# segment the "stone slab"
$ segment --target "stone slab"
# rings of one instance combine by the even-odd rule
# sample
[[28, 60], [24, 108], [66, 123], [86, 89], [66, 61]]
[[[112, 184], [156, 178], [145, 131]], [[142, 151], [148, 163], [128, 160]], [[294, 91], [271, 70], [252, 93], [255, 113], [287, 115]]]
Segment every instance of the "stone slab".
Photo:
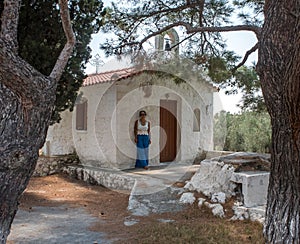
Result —
[[244, 203], [245, 208], [246, 207], [253, 207], [263, 205], [265, 205], [267, 201], [267, 193], [268, 189], [269, 177], [270, 173], [269, 172], [259, 171], [250, 171], [248, 172], [234, 172], [231, 177], [231, 181], [242, 184], [242, 191]]
[[271, 166], [270, 159], [270, 155], [268, 154], [262, 154], [247, 152], [237, 152], [228, 155], [222, 156], [218, 158], [217, 157], [218, 161], [233, 165], [236, 169], [235, 172], [250, 171], [270, 171], [270, 164]]

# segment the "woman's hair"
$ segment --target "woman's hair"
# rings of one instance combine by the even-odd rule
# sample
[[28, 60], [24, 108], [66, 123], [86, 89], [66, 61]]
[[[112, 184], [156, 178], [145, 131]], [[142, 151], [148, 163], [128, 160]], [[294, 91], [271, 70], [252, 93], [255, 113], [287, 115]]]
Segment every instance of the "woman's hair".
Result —
[[146, 116], [147, 114], [145, 110], [141, 110], [140, 112], [139, 110], [139, 115], [140, 117], [143, 112]]

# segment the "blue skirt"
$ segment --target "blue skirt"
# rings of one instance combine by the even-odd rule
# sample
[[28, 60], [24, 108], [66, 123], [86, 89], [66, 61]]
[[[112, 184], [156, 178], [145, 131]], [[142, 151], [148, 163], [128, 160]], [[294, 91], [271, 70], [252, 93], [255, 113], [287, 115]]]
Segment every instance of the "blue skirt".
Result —
[[148, 166], [149, 145], [150, 140], [149, 135], [137, 135], [137, 157], [135, 167], [138, 168], [143, 168], [147, 166]]

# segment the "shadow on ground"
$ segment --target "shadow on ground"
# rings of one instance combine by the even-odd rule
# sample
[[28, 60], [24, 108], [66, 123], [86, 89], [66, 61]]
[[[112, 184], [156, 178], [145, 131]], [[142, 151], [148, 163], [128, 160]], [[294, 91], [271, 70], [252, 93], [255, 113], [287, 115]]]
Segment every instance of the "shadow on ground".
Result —
[[14, 243], [68, 243], [110, 243], [105, 238], [103, 233], [89, 231], [88, 228], [94, 223], [99, 221], [99, 219], [91, 216], [82, 208], [71, 208], [66, 205], [61, 206], [53, 206], [49, 207], [43, 206], [32, 207], [31, 210], [20, 210], [18, 211], [13, 223], [11, 233], [8, 240]]

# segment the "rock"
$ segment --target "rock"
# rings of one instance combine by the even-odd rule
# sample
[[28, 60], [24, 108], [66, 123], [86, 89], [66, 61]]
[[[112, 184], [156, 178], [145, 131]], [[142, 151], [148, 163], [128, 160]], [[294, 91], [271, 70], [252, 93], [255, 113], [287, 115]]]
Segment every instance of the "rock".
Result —
[[207, 202], [205, 202], [204, 205], [211, 209], [212, 209], [212, 211], [213, 215], [217, 217], [224, 218], [225, 216], [224, 210], [222, 205], [218, 203], [219, 204], [211, 204]]
[[193, 184], [191, 182], [187, 181], [184, 187], [184, 190], [194, 191], [195, 189], [195, 188]]
[[129, 217], [125, 217], [124, 224], [126, 226], [131, 226], [136, 224], [140, 221], [138, 220], [137, 220], [133, 218], [132, 219], [129, 215]]
[[201, 207], [202, 207], [202, 206], [206, 200], [205, 198], [199, 198], [198, 201], [198, 206]]
[[213, 202], [220, 203], [224, 204], [226, 200], [226, 194], [223, 192], [217, 192], [219, 193], [214, 193], [211, 198], [212, 203]]
[[214, 208], [212, 207], [216, 204], [212, 204], [208, 202], [204, 202], [204, 205], [209, 208]]
[[235, 201], [237, 202], [234, 202], [234, 206], [238, 207], [243, 205], [243, 203], [239, 201]]
[[248, 208], [243, 206], [238, 206], [236, 205], [232, 208], [234, 212], [234, 216], [230, 219], [233, 220], [246, 220], [250, 219], [252, 221], [257, 221], [261, 223], [264, 223], [265, 217], [265, 206], [255, 207]]
[[214, 216], [222, 218], [226, 217], [225, 216], [224, 210], [222, 205], [220, 204], [216, 204], [216, 206], [212, 208], [212, 212]]
[[179, 201], [180, 203], [185, 204], [193, 204], [196, 199], [195, 200], [194, 194], [190, 192], [185, 192], [187, 193], [183, 193]]
[[242, 207], [235, 206], [232, 208], [234, 212], [234, 216], [230, 219], [233, 220], [242, 220], [240, 221], [244, 220], [249, 219], [249, 216], [248, 209], [244, 207]]
[[250, 208], [248, 209], [249, 215], [251, 217], [249, 217], [251, 221], [257, 221], [261, 223], [262, 224], [264, 223], [265, 219], [266, 206], [259, 206], [257, 207]]
[[159, 222], [164, 223], [170, 223], [175, 222], [175, 220], [169, 219], [158, 219]]
[[202, 161], [198, 170], [188, 183], [183, 187], [191, 191], [195, 190], [198, 192], [202, 192], [205, 196], [210, 197], [215, 193], [224, 192], [227, 198], [229, 198], [235, 194], [234, 190], [236, 186], [236, 184], [230, 181], [232, 175], [235, 169], [234, 167], [228, 164], [225, 164], [222, 162], [207, 160]]

